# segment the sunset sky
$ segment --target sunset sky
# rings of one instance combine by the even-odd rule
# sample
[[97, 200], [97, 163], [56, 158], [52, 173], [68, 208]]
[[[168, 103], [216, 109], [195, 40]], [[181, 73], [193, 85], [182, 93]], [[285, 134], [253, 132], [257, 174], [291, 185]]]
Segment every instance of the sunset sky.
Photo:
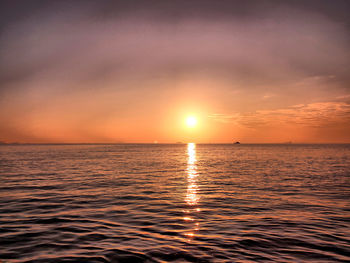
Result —
[[[0, 141], [7, 142], [42, 143], [118, 142], [171, 143], [175, 142], [220, 143], [239, 141], [246, 143], [277, 143], [291, 141], [297, 143], [350, 142], [350, 4], [348, 0], [318, 1], [231, 1], [227, 0], [199, 1], [184, 0], [174, 1], [14, 1], [0, 1]], [[189, 115], [197, 122], [188, 125]]]

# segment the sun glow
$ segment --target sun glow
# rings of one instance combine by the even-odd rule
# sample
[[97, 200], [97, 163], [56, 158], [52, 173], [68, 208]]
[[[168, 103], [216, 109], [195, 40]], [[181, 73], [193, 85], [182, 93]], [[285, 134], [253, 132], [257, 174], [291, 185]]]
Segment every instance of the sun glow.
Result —
[[186, 119], [186, 123], [187, 127], [188, 127], [192, 128], [196, 126], [198, 121], [197, 122], [197, 118], [193, 116], [188, 116]]

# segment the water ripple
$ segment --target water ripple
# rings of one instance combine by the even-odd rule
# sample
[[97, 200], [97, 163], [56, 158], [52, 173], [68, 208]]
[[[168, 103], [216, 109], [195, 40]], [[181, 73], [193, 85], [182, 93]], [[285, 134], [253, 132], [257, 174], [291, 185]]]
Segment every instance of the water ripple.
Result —
[[72, 145], [0, 146], [0, 261], [5, 262], [168, 262], [262, 262], [266, 261], [285, 262], [350, 262], [350, 256], [350, 145], [140, 145]]

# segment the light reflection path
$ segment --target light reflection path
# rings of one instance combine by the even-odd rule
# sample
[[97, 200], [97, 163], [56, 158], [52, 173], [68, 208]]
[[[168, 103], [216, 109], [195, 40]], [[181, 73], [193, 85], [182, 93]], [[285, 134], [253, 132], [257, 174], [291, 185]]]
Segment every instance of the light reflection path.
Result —
[[184, 234], [190, 239], [194, 237], [195, 231], [199, 231], [199, 222], [196, 221], [194, 214], [199, 212], [200, 208], [198, 207], [199, 197], [197, 193], [199, 189], [198, 188], [196, 177], [198, 176], [197, 172], [196, 159], [196, 145], [193, 143], [188, 143], [187, 149], [188, 159], [186, 173], [187, 171], [187, 190], [185, 200], [188, 206], [188, 209], [184, 211], [186, 215], [183, 219], [192, 223], [193, 223], [193, 227], [191, 227], [190, 231]]

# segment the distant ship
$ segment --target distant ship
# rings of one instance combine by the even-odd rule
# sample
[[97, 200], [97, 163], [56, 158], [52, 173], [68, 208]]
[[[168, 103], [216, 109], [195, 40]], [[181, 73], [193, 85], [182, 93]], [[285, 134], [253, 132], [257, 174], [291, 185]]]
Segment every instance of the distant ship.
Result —
[[239, 143], [241, 142], [238, 141], [234, 142], [234, 144], [241, 144]]

